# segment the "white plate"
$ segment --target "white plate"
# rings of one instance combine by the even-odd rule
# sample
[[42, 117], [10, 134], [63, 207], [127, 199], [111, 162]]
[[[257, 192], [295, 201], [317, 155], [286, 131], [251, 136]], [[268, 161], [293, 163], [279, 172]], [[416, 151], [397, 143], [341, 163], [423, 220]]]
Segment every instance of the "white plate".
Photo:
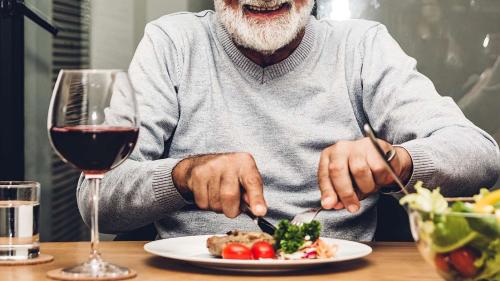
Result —
[[144, 247], [145, 251], [155, 255], [189, 263], [193, 265], [214, 269], [231, 271], [272, 272], [301, 270], [322, 265], [357, 259], [367, 256], [372, 252], [372, 248], [364, 244], [345, 240], [326, 238], [321, 238], [326, 242], [338, 246], [335, 258], [325, 259], [297, 260], [227, 260], [211, 256], [206, 247], [206, 239], [213, 235], [201, 235], [199, 236], [189, 236], [159, 240], [147, 243]]

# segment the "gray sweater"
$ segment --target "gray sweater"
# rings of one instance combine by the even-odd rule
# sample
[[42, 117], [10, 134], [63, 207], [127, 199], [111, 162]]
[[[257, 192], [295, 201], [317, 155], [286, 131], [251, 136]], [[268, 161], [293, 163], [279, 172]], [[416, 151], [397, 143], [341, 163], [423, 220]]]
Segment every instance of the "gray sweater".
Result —
[[[480, 187], [493, 184], [499, 175], [500, 161], [498, 146], [493, 139], [466, 119], [451, 98], [439, 96], [431, 81], [416, 71], [416, 62], [404, 53], [383, 25], [374, 22], [355, 20], [342, 22], [310, 20], [300, 46], [284, 61], [265, 68], [258, 66], [240, 53], [225, 30], [217, 21], [213, 12], [205, 11], [197, 14], [183, 13], [165, 16], [147, 25], [144, 36], [132, 61], [129, 72], [138, 97], [141, 121], [139, 141], [129, 160], [105, 176], [100, 194], [100, 231], [112, 233], [126, 232], [154, 222], [161, 238], [189, 235], [224, 233], [232, 229], [257, 229], [245, 215], [232, 220], [221, 214], [199, 210], [184, 200], [172, 183], [171, 171], [179, 160], [192, 155], [227, 152], [248, 152], [253, 155], [264, 180], [264, 194], [269, 207], [268, 218], [274, 222], [321, 204], [316, 175], [321, 151], [341, 140], [355, 140], [363, 137], [360, 126], [367, 120], [382, 139], [407, 149], [413, 160], [414, 169], [409, 188], [419, 179], [431, 187], [440, 186], [448, 196], [472, 194]], [[377, 218], [376, 207], [378, 196], [374, 195], [363, 201], [360, 212], [351, 214], [343, 210], [322, 212], [319, 217], [324, 226], [322, 235], [355, 240], [372, 240]], [[91, 221], [88, 206], [89, 190], [85, 180], [81, 180], [78, 191], [79, 207], [85, 222]]]

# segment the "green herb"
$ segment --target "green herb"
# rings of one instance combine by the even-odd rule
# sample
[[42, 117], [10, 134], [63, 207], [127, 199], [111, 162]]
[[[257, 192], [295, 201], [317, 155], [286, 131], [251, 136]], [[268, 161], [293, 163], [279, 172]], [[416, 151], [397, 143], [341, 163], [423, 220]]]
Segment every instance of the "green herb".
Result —
[[320, 225], [319, 221], [313, 221], [309, 223], [307, 223], [302, 225], [302, 230], [304, 234], [309, 236], [310, 237], [310, 241], [314, 242], [315, 241], [319, 238], [320, 234], [321, 225]]
[[276, 248], [279, 249], [285, 253], [290, 254], [295, 252], [299, 250], [304, 244], [306, 240], [306, 236], [309, 236], [309, 241], [314, 242], [319, 238], [321, 226], [318, 221], [313, 221], [310, 223], [306, 223], [299, 226], [291, 224], [288, 220], [283, 220], [279, 222], [277, 230], [275, 232], [274, 237], [276, 241]]

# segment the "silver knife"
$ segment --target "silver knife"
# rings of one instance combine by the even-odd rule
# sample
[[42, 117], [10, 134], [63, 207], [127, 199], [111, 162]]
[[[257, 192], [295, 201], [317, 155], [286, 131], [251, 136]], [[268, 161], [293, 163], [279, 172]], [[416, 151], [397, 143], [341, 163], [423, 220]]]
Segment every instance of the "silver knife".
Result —
[[247, 203], [243, 200], [241, 200], [240, 207], [241, 211], [249, 217], [250, 217], [255, 224], [264, 232], [271, 235], [274, 235], [276, 228], [274, 225], [262, 217], [255, 216], [250, 209], [250, 208]]

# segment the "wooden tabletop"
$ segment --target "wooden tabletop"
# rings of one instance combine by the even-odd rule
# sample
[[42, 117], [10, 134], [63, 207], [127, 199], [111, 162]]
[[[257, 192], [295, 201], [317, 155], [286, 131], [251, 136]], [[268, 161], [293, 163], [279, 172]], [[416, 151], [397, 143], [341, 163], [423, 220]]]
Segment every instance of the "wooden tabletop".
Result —
[[[413, 243], [371, 243], [374, 252], [366, 258], [352, 262], [338, 263], [333, 266], [299, 272], [280, 274], [237, 274], [203, 269], [154, 256], [144, 251], [143, 246], [146, 242], [103, 242], [101, 246], [104, 259], [108, 261], [134, 269], [138, 272], [138, 276], [133, 280], [156, 280], [187, 281], [198, 280], [202, 281], [239, 280], [281, 280], [292, 281], [296, 280], [313, 281], [326, 280], [330, 281], [355, 280], [387, 280], [402, 281], [413, 280], [417, 281], [436, 280], [441, 280], [432, 268], [424, 262]], [[71, 266], [84, 261], [88, 257], [89, 247], [89, 242], [81, 242], [77, 243], [43, 243], [41, 249], [43, 253], [53, 255], [56, 260], [52, 263], [34, 266], [0, 267], [0, 281], [31, 281], [48, 280], [45, 272], [58, 268]]]

